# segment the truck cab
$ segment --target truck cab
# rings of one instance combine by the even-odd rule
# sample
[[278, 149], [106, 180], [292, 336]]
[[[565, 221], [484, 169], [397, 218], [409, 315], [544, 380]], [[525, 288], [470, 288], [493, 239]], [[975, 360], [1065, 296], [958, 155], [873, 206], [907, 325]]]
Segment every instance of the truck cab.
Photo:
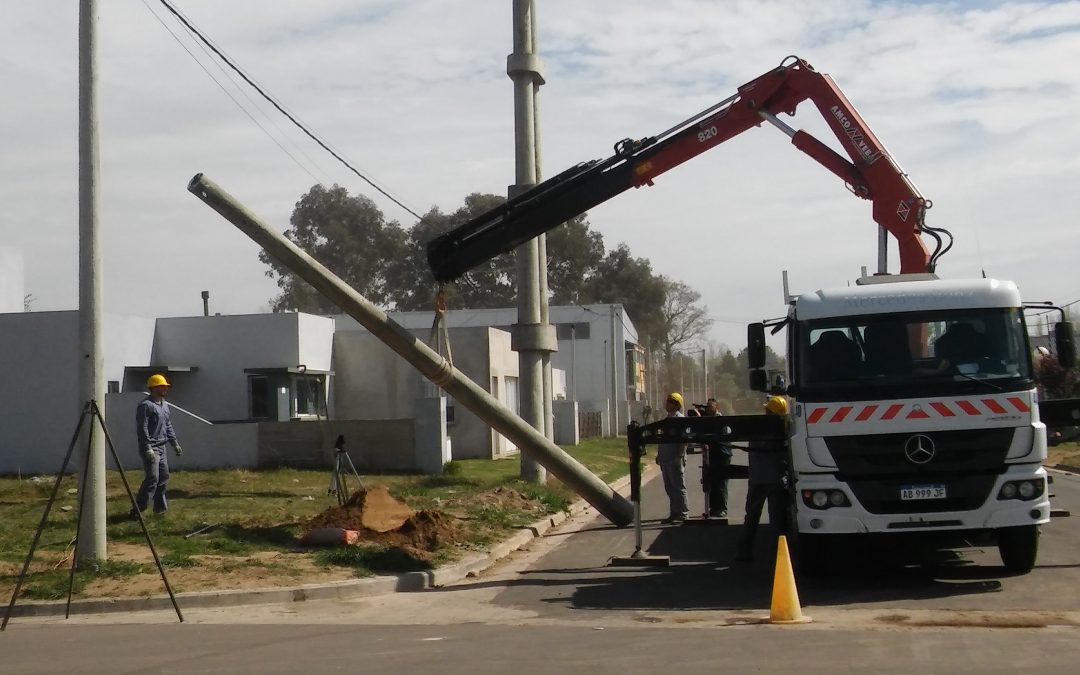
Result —
[[791, 303], [787, 319], [788, 393], [791, 399], [790, 444], [794, 514], [800, 558], [819, 565], [824, 544], [841, 535], [918, 533], [989, 534], [996, 540], [1005, 566], [1012, 571], [1030, 571], [1037, 555], [1038, 526], [1050, 520], [1046, 469], [1046, 429], [1040, 420], [1030, 349], [1020, 295], [1014, 283], [990, 279], [945, 281], [927, 274], [863, 278], [857, 286], [823, 290], [798, 296]]

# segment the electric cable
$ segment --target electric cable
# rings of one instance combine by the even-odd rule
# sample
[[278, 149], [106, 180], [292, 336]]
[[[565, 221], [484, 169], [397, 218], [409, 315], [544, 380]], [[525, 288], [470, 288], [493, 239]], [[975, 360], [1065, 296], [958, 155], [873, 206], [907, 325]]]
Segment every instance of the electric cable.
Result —
[[301, 169], [321, 185], [322, 180], [317, 177], [305, 166], [266, 129], [207, 68], [199, 59], [183, 42], [153, 9], [146, 0], [142, 0], [144, 5], [173, 38], [207, 75], [233, 102], [245, 115]]
[[159, 0], [187, 29], [209, 48], [227, 65], [234, 71], [249, 85], [299, 129], [359, 178], [392, 202], [419, 220], [424, 220], [420, 215], [362, 173], [303, 124], [281, 104], [273, 97], [269, 95], [266, 91], [231, 60], [215, 45], [196, 28], [187, 18], [166, 0]]

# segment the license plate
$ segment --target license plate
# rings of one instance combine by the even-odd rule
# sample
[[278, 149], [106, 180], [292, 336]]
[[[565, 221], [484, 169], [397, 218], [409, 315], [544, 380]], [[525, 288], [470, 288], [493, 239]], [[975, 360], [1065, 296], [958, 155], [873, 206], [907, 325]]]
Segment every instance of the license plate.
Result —
[[919, 485], [917, 486], [903, 486], [900, 491], [901, 500], [915, 500], [946, 499], [946, 485]]

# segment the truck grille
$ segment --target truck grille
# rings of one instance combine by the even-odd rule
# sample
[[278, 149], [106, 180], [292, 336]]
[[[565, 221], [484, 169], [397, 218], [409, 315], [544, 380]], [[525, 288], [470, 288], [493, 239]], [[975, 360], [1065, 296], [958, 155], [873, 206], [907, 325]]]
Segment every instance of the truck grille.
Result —
[[[860, 504], [870, 512], [878, 514], [943, 512], [977, 509], [986, 501], [998, 475], [1004, 468], [1004, 461], [1013, 439], [1014, 429], [1006, 428], [874, 435], [827, 437], [825, 442], [838, 468], [838, 478], [848, 483]], [[900, 488], [913, 485], [945, 485], [946, 499], [900, 500]], [[933, 446], [933, 456], [920, 465], [909, 459], [905, 447], [915, 434], [929, 438]]]

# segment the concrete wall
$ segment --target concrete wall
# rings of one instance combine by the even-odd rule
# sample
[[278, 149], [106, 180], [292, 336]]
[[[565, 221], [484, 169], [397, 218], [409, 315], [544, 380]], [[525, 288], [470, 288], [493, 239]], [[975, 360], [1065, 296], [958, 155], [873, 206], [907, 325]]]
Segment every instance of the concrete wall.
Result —
[[[78, 313], [73, 311], [0, 314], [0, 371], [4, 374], [0, 384], [0, 474], [37, 473], [56, 472], [59, 468], [78, 422], [84, 402], [78, 399]], [[124, 364], [131, 361], [141, 362], [148, 358], [153, 326], [153, 320], [105, 314], [103, 318], [104, 365], [103, 374], [106, 380], [121, 380]], [[107, 410], [107, 400], [98, 402]]]
[[[208, 425], [189, 416], [174, 408], [171, 412], [171, 418], [179, 441], [184, 449], [184, 456], [177, 457], [170, 452], [169, 460], [170, 468], [179, 470], [188, 469], [255, 468], [258, 463], [259, 430], [257, 423], [220, 424]], [[140, 470], [142, 465], [138, 452], [135, 423], [135, 408], [145, 397], [143, 393], [130, 392], [107, 395], [106, 400], [106, 418], [109, 435], [125, 469]], [[109, 468], [115, 468], [110, 457]]]
[[[372, 420], [416, 417], [416, 400], [430, 397], [429, 385], [412, 367], [377, 339], [354, 323], [342, 325], [339, 321], [339, 330], [334, 334], [335, 381], [334, 388], [335, 414], [338, 419], [361, 419]], [[450, 329], [450, 340], [455, 366], [485, 390], [492, 392], [492, 380], [501, 396], [508, 378], [517, 378], [517, 357], [509, 348], [509, 334], [494, 328]], [[514, 451], [513, 446], [460, 404], [448, 398], [447, 405], [452, 408], [453, 422], [447, 424], [447, 434], [451, 440], [454, 458], [492, 458]], [[426, 342], [430, 333], [430, 327], [409, 331], [418, 338]]]
[[13, 248], [0, 246], [0, 313], [16, 313], [23, 312], [25, 292], [24, 281], [24, 265], [22, 251]]

